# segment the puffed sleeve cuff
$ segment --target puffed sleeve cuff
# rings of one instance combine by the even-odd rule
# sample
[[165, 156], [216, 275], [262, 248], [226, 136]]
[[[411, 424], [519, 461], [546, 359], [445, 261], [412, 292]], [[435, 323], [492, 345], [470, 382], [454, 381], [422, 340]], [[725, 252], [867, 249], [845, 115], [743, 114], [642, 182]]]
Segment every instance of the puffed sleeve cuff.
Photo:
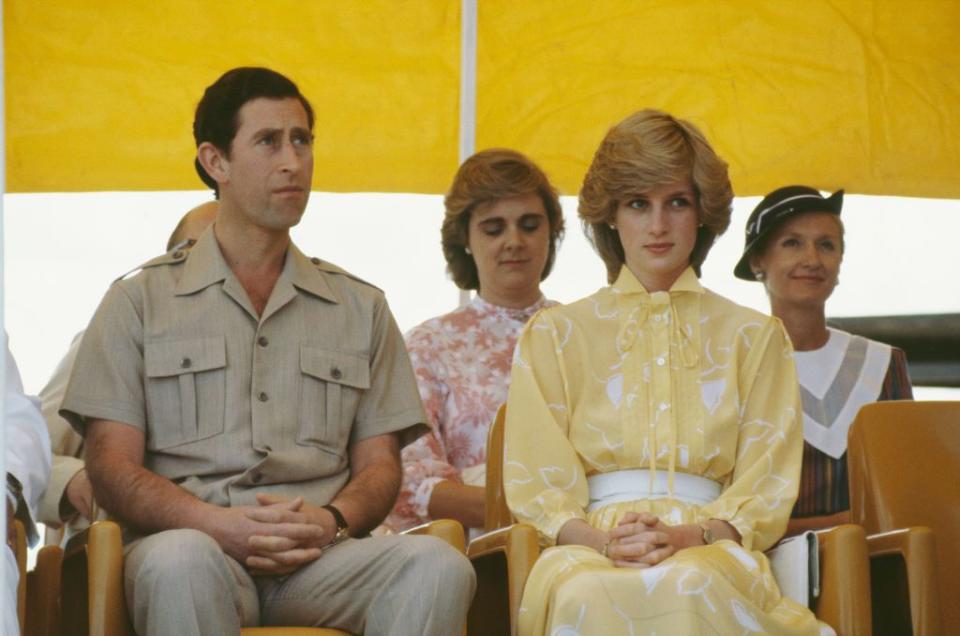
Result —
[[443, 477], [428, 477], [422, 480], [414, 492], [411, 501], [413, 510], [418, 517], [425, 521], [430, 519], [429, 509], [429, 505], [435, 486], [441, 482], [447, 480]]
[[751, 524], [746, 522], [741, 518], [733, 514], [729, 514], [722, 512], [708, 513], [704, 510], [701, 511], [702, 517], [697, 522], [703, 523], [711, 519], [725, 521], [735, 528], [740, 535], [741, 539], [741, 545], [748, 550], [752, 550], [755, 536], [754, 530]]
[[546, 547], [556, 546], [559, 533], [565, 524], [573, 519], [581, 519], [586, 521], [586, 515], [581, 512], [567, 511], [552, 516], [548, 523], [538, 529], [539, 531], [541, 544]]
[[68, 520], [73, 514], [72, 506], [68, 509], [72, 512], [65, 517], [61, 516], [61, 502], [64, 498], [67, 485], [74, 476], [84, 468], [84, 463], [81, 459], [71, 456], [55, 455], [53, 458], [51, 475], [49, 484], [40, 501], [39, 512], [39, 519], [42, 523], [57, 526]]

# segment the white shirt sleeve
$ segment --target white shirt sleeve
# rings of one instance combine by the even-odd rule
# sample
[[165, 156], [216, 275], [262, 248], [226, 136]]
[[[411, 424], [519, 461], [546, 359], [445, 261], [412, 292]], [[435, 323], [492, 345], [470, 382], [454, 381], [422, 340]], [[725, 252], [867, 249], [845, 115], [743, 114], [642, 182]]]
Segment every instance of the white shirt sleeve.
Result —
[[31, 539], [37, 535], [34, 523], [40, 498], [48, 483], [51, 466], [51, 454], [50, 441], [46, 426], [40, 412], [39, 401], [24, 394], [20, 375], [7, 344], [6, 334], [4, 334], [5, 374], [3, 425], [5, 429], [6, 443], [5, 455], [7, 472], [18, 480], [22, 487], [23, 502], [27, 510], [17, 510], [18, 516], [25, 521]]

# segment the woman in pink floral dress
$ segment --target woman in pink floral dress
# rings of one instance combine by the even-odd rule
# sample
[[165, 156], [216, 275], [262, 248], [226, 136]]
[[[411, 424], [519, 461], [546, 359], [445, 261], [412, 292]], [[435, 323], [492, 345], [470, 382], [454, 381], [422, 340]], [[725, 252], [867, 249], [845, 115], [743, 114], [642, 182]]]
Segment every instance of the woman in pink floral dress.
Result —
[[441, 231], [443, 251], [453, 280], [462, 289], [478, 290], [475, 299], [464, 307], [424, 322], [405, 335], [431, 432], [403, 450], [404, 482], [396, 505], [384, 525], [397, 532], [435, 518], [458, 519], [467, 528], [481, 528], [484, 520], [484, 488], [487, 431], [500, 405], [506, 400], [513, 352], [518, 335], [529, 318], [540, 308], [554, 304], [543, 297], [539, 284], [549, 274], [563, 230], [563, 219], [558, 197], [543, 171], [521, 153], [504, 149], [490, 149], [475, 154], [462, 164], [445, 199], [446, 212]]

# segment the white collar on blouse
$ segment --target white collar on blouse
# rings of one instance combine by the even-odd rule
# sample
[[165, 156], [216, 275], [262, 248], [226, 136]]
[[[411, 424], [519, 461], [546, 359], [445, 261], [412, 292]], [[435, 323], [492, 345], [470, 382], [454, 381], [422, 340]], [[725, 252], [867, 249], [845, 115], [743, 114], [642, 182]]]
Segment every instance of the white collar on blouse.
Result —
[[803, 407], [804, 437], [812, 446], [836, 459], [846, 452], [848, 430], [861, 406], [877, 400], [881, 391], [891, 357], [891, 346], [828, 327], [830, 334], [827, 343], [818, 350], [794, 352]]

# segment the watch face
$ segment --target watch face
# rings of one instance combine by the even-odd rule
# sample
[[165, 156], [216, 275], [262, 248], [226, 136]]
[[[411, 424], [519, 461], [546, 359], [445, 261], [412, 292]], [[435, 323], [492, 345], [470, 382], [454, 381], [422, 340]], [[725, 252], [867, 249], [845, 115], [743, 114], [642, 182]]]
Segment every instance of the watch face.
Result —
[[712, 530], [707, 525], [702, 525], [702, 538], [705, 544], [709, 545], [715, 543], [716, 538]]

